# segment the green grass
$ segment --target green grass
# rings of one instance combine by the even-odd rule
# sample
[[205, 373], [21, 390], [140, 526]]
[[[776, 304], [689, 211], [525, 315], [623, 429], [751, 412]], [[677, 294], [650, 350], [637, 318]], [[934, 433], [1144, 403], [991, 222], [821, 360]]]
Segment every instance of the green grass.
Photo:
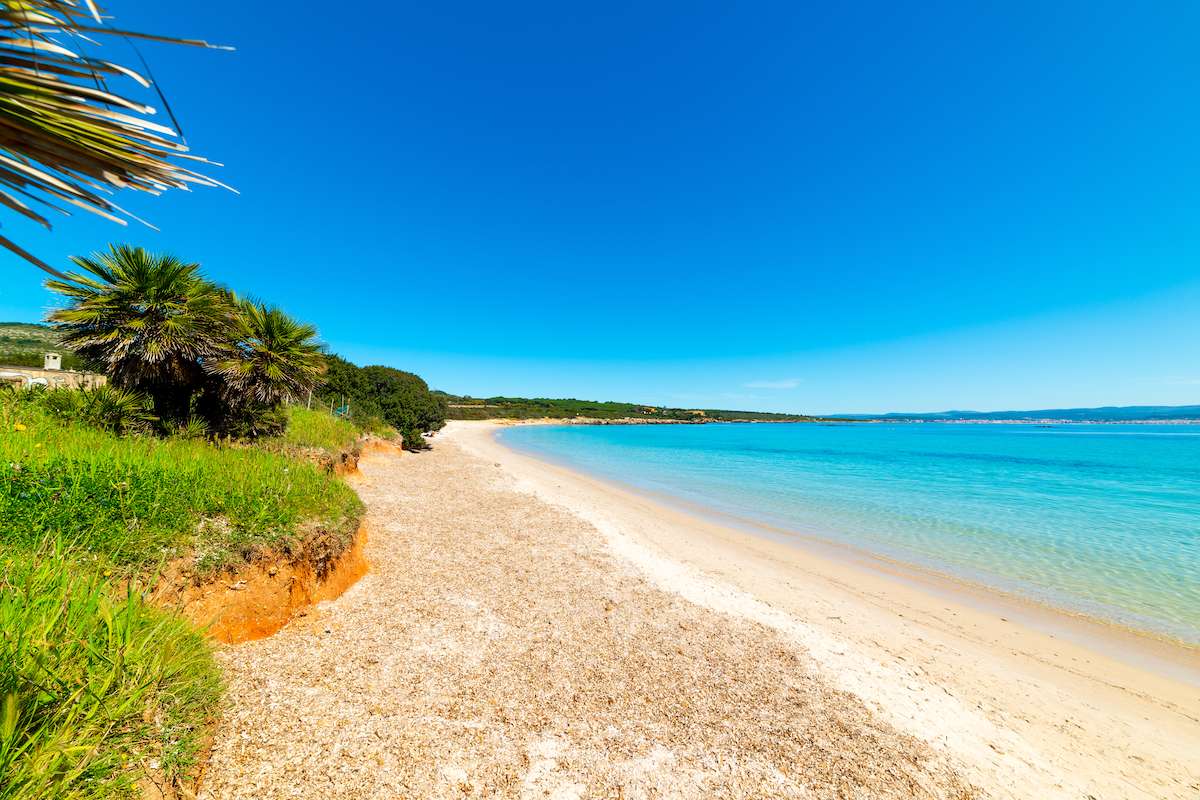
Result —
[[186, 775], [196, 761], [206, 724], [212, 719], [221, 691], [219, 673], [204, 639], [180, 618], [146, 605], [132, 589], [120, 592], [86, 565], [77, 564], [63, 550], [39, 546], [33, 552], [0, 544], [0, 797], [4, 800], [44, 800], [137, 797], [137, 780], [150, 772], [169, 782]]
[[[328, 554], [351, 542], [363, 509], [353, 490], [318, 466], [260, 446], [220, 446], [201, 440], [114, 434], [64, 417], [51, 392], [0, 390], [0, 800], [138, 797], [137, 782], [149, 774], [172, 782], [189, 773], [221, 692], [218, 670], [201, 635], [179, 617], [146, 604], [134, 588], [154, 579], [158, 566], [177, 556], [195, 554], [200, 573], [238, 564], [262, 551], [289, 554], [313, 537]], [[327, 414], [295, 410], [287, 446], [341, 449], [357, 441], [358, 429]]]
[[257, 448], [215, 446], [202, 441], [125, 437], [52, 419], [22, 392], [0, 393], [0, 544], [32, 548], [49, 536], [132, 571], [152, 569], [164, 560], [193, 551], [201, 571], [236, 564], [262, 550], [290, 552], [306, 534], [321, 529], [343, 542], [350, 542], [362, 512], [362, 505], [352, 489], [316, 466]]
[[311, 410], [296, 406], [288, 408], [288, 426], [280, 441], [287, 447], [320, 449], [332, 453], [339, 453], [353, 449], [361, 434], [358, 427], [346, 419], [334, 416], [323, 409]]

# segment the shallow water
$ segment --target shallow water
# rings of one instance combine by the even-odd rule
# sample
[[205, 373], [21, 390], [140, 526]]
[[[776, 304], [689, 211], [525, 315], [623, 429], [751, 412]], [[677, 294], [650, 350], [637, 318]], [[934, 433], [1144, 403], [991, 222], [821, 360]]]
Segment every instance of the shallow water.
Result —
[[784, 529], [803, 532], [1033, 598], [1072, 611], [1200, 644], [1200, 425], [752, 424], [687, 426], [520, 426], [502, 430], [499, 437], [511, 447], [604, 477]]

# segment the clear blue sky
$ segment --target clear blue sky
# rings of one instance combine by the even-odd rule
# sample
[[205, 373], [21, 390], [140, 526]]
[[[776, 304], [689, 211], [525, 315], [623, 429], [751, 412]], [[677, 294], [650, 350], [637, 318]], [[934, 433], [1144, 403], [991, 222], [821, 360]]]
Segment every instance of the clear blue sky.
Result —
[[[361, 363], [385, 363], [419, 372], [436, 388], [480, 396], [500, 393], [818, 412], [1200, 403], [1200, 7], [1193, 3], [853, 3], [840, 10], [825, 3], [361, 3], [350, 6], [220, 0], [198, 5], [111, 0], [106, 6], [128, 28], [200, 37], [237, 46], [237, 53], [143, 47], [194, 148], [227, 164], [216, 175], [240, 189], [117, 199], [161, 227], [161, 233], [74, 216], [48, 235], [5, 214], [4, 229], [50, 261], [123, 239], [200, 261], [212, 278], [260, 296], [317, 325], [331, 349]], [[51, 302], [37, 271], [4, 255], [0, 318], [35, 320]], [[128, 61], [123, 43], [103, 52]]]

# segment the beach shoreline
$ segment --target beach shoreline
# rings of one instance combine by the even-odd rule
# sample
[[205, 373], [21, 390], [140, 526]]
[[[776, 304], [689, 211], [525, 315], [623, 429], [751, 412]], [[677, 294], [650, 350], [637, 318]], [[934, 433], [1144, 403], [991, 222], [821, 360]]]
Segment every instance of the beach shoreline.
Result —
[[[704, 523], [730, 529], [789, 548], [800, 548], [811, 556], [868, 573], [1008, 621], [1015, 621], [1052, 637], [1060, 637], [1134, 667], [1167, 676], [1200, 690], [1200, 645], [1169, 634], [1058, 606], [1048, 601], [866, 549], [817, 532], [782, 527], [766, 521], [738, 515], [664, 492], [612, 480], [541, 453], [534, 454], [498, 440], [501, 447], [608, 487], [616, 493], [628, 493]], [[503, 421], [496, 430], [524, 424], [559, 424], [556, 420], [531, 423]]]
[[820, 667], [899, 727], [945, 749], [973, 770], [972, 778], [985, 787], [1012, 779], [1013, 759], [1042, 777], [1028, 786], [1061, 786], [1064, 796], [1185, 796], [1200, 789], [1200, 662], [1194, 650], [1016, 601], [989, 595], [888, 561], [868, 564], [835, 556], [808, 542], [779, 542], [731, 524], [512, 450], [495, 439], [500, 422], [455, 422], [441, 435], [512, 474], [525, 489], [582, 517], [607, 534], [610, 546], [660, 584], [702, 604], [788, 630], [811, 654]]

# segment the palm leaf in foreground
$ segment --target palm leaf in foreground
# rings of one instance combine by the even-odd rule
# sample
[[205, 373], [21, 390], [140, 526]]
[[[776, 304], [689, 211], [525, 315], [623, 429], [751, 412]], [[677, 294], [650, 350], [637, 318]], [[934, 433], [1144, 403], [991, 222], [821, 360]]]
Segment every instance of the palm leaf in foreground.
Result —
[[[44, 206], [69, 215], [66, 205], [79, 207], [124, 225], [133, 216], [108, 199], [115, 189], [129, 188], [157, 195], [170, 188], [187, 189], [189, 185], [221, 186], [220, 182], [178, 164], [172, 158], [212, 163], [191, 155], [172, 129], [147, 119], [156, 113], [153, 107], [108, 90], [108, 79], [119, 77], [150, 87], [150, 81], [128, 67], [87, 55], [84, 49], [96, 44], [90, 34], [151, 39], [212, 48], [204, 41], [151, 36], [108, 28], [93, 0], [25, 0], [0, 4], [0, 188], [0, 204], [50, 229], [50, 221], [36, 207]], [[2, 235], [0, 245], [60, 278], [62, 274]]]

